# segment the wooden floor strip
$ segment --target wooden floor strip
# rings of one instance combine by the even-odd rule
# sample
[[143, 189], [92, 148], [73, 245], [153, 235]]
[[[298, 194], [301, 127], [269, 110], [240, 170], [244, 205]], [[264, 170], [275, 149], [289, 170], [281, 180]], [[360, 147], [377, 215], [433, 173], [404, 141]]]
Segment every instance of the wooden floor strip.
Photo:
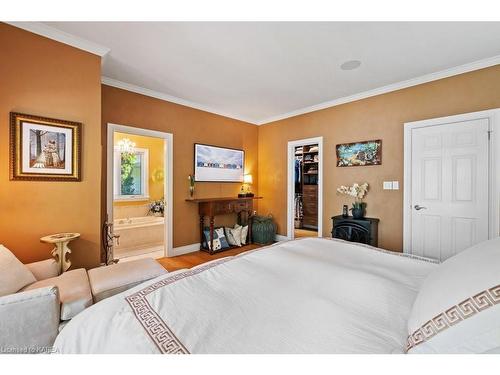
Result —
[[165, 257], [157, 259], [157, 260], [167, 271], [171, 272], [180, 269], [187, 268], [191, 268], [198, 265], [205, 263], [212, 260], [235, 255], [251, 250], [258, 248], [264, 245], [250, 244], [239, 248], [235, 248], [225, 251], [211, 255], [207, 252], [199, 251], [178, 256], [174, 257]]

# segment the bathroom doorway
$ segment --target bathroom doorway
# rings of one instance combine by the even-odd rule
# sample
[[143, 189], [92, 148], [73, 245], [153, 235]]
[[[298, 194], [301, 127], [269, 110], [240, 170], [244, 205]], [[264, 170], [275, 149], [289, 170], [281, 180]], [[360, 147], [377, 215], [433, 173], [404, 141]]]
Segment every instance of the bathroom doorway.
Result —
[[113, 260], [123, 262], [147, 257], [158, 258], [168, 256], [172, 248], [172, 134], [143, 129], [112, 124], [108, 124], [107, 177], [107, 205], [108, 223], [112, 224], [113, 246]]

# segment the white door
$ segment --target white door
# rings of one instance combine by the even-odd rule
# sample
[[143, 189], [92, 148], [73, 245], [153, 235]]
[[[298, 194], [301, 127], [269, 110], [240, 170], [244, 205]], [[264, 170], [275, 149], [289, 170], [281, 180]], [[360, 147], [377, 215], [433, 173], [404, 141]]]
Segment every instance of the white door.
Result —
[[414, 254], [443, 260], [474, 244], [488, 239], [488, 220], [489, 184], [488, 169], [489, 141], [488, 136], [489, 126], [488, 119], [473, 120], [412, 129], [411, 137], [411, 252]]

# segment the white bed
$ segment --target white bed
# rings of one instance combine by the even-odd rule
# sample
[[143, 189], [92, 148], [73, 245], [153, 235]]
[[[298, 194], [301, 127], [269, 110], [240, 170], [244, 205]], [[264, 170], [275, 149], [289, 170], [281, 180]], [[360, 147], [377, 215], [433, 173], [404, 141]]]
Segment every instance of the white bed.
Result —
[[62, 330], [55, 343], [56, 350], [61, 353], [403, 353], [406, 345], [408, 316], [422, 282], [438, 264], [424, 258], [412, 257], [337, 240], [309, 238], [280, 243], [237, 256], [224, 258], [189, 270], [182, 270], [158, 278], [92, 306], [77, 316]]

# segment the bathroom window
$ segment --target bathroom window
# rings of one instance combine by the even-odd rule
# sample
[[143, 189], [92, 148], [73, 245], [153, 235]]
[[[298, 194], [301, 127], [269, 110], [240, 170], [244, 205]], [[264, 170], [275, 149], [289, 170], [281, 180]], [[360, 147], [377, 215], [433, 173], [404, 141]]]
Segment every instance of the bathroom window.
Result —
[[149, 154], [148, 149], [135, 148], [133, 153], [126, 152], [122, 152], [116, 147], [114, 153], [114, 200], [126, 201], [141, 200], [149, 200], [148, 186]]

